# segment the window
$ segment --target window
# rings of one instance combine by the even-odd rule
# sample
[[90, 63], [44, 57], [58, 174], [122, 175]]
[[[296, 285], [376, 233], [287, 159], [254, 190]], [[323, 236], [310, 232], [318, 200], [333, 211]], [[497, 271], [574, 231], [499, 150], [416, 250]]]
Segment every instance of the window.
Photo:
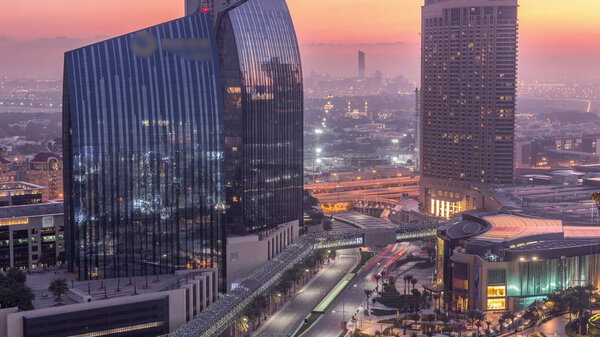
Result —
[[494, 299], [488, 299], [487, 304], [487, 309], [490, 310], [504, 310], [506, 307], [506, 299], [504, 298], [496, 298]]
[[493, 284], [505, 284], [506, 282], [506, 274], [505, 270], [501, 269], [499, 270], [488, 270], [488, 283]]
[[490, 297], [502, 297], [506, 296], [506, 286], [488, 286], [487, 289], [487, 296]]

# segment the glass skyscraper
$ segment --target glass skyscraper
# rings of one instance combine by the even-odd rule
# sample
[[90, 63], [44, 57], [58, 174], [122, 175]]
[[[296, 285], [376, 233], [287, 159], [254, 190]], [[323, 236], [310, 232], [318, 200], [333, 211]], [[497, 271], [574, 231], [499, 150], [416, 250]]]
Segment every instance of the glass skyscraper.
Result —
[[299, 48], [291, 16], [284, 0], [251, 0], [241, 1], [222, 12], [216, 24], [224, 91], [224, 105], [226, 176], [227, 203], [229, 207], [227, 212], [229, 232], [239, 234], [267, 230], [283, 223], [302, 220], [303, 156], [303, 84]]
[[223, 165], [223, 97], [212, 15], [199, 13], [65, 53], [64, 123], [66, 235], [69, 268], [79, 274], [80, 279], [121, 277], [167, 273], [190, 268], [218, 268], [223, 271], [224, 227], [221, 223], [225, 200]]

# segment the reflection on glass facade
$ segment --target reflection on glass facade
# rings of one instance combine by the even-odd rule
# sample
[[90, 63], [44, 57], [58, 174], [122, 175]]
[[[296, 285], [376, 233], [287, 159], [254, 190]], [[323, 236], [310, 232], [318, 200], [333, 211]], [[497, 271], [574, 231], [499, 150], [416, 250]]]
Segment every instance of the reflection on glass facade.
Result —
[[65, 58], [64, 135], [66, 191], [71, 191], [65, 197], [69, 265], [82, 279], [120, 277], [173, 272], [180, 269], [210, 267], [224, 269], [221, 263], [224, 227], [220, 225], [220, 211], [224, 202], [222, 107], [222, 97], [212, 19], [208, 14], [197, 14], [68, 52]]
[[218, 41], [223, 75], [225, 115], [225, 149], [227, 182], [228, 226], [231, 233], [246, 233], [271, 228], [282, 223], [302, 219], [303, 121], [303, 89], [299, 49], [292, 21], [285, 0], [253, 0], [244, 2], [223, 13], [218, 23]]
[[583, 286], [591, 284], [598, 284], [600, 276], [600, 255], [597, 254], [593, 255], [586, 255], [544, 260], [515, 263], [509, 264], [508, 277], [508, 296], [522, 297], [546, 295], [553, 292], [556, 289], [562, 289], [574, 286]]

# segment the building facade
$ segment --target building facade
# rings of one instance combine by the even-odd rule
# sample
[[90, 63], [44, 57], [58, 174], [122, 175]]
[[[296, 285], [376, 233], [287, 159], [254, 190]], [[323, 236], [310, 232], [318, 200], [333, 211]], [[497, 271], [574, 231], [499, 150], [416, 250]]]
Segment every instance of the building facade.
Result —
[[0, 183], [7, 182], [14, 182], [16, 177], [16, 172], [13, 168], [12, 162], [0, 156]]
[[64, 129], [65, 197], [66, 239], [69, 244], [67, 258], [70, 270], [78, 274], [81, 279], [122, 277], [171, 273], [181, 269], [216, 268], [223, 271], [224, 230], [221, 221], [224, 204], [222, 97], [212, 14], [199, 13], [68, 52], [65, 56]]
[[366, 71], [366, 66], [365, 53], [362, 51], [358, 51], [358, 77], [362, 79], [366, 78], [365, 77]]
[[596, 226], [569, 225], [558, 220], [500, 214], [491, 216], [478, 217], [465, 215], [463, 219], [443, 226], [438, 230], [436, 270], [437, 281], [445, 286], [445, 291], [451, 291], [453, 299], [452, 305], [461, 310], [474, 309], [492, 311], [501, 311], [505, 310], [518, 311], [525, 309], [537, 300], [542, 300], [557, 289], [594, 284], [600, 282], [600, 232]]
[[42, 198], [44, 202], [51, 200], [63, 199], [64, 195], [63, 184], [63, 160], [61, 156], [55, 153], [49, 152], [41, 152], [36, 155], [29, 161], [26, 176], [28, 182], [45, 187], [42, 194]]
[[254, 0], [242, 1], [219, 14], [217, 33], [224, 90], [225, 156], [226, 161], [227, 219], [229, 233], [242, 234], [268, 230], [291, 221], [302, 222], [303, 156], [303, 84], [299, 50], [291, 16], [284, 0]]
[[422, 41], [421, 112], [422, 140], [421, 144], [422, 210], [432, 215], [449, 218], [452, 214], [476, 207], [478, 203], [467, 199], [469, 189], [476, 184], [510, 184], [513, 179], [515, 105], [518, 23], [517, 18], [518, 0], [426, 0], [422, 10]]
[[[128, 281], [115, 279], [99, 281], [78, 281], [70, 282], [69, 292], [63, 296], [62, 305], [57, 306], [55, 299], [51, 295], [41, 302], [34, 310], [20, 311], [16, 308], [0, 308], [0, 337], [54, 337], [73, 336], [84, 337], [103, 336], [126, 337], [141, 337], [162, 336], [181, 327], [216, 300], [218, 292], [217, 271], [213, 270], [189, 270], [178, 272], [173, 275], [166, 275], [147, 284], [144, 277], [132, 277]], [[33, 277], [46, 277], [49, 284], [53, 276], [46, 274]]]
[[41, 186], [19, 181], [12, 182], [0, 183], [0, 207], [26, 205], [42, 203], [42, 198], [45, 188]]
[[42, 204], [0, 207], [0, 271], [6, 271], [12, 268], [29, 270], [63, 263], [65, 249], [63, 203], [44, 203]]

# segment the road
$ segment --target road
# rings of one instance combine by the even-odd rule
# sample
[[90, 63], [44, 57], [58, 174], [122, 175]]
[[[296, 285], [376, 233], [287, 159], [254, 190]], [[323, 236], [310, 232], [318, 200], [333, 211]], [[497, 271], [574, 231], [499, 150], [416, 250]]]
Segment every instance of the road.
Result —
[[356, 263], [358, 263], [359, 254], [357, 249], [345, 249], [337, 252], [338, 257], [331, 266], [321, 271], [302, 289], [297, 293], [291, 301], [271, 317], [256, 331], [252, 333], [253, 336], [262, 337], [287, 337], [292, 335], [298, 327], [302, 324], [304, 319], [312, 310], [341, 279], [347, 273], [352, 270]]
[[561, 316], [551, 319], [540, 326], [536, 326], [519, 333], [515, 336], [527, 336], [537, 332], [543, 332], [549, 337], [568, 337], [565, 331], [565, 327], [568, 322], [568, 316]]
[[338, 337], [342, 331], [341, 326], [342, 320], [348, 321], [352, 315], [358, 311], [360, 306], [365, 304], [365, 296], [364, 289], [374, 289], [376, 285], [374, 277], [385, 265], [388, 260], [398, 258], [398, 255], [402, 255], [402, 251], [406, 252], [409, 247], [408, 243], [394, 245], [393, 249], [387, 250], [369, 261], [358, 274], [350, 285], [320, 319], [308, 330], [301, 337]]

